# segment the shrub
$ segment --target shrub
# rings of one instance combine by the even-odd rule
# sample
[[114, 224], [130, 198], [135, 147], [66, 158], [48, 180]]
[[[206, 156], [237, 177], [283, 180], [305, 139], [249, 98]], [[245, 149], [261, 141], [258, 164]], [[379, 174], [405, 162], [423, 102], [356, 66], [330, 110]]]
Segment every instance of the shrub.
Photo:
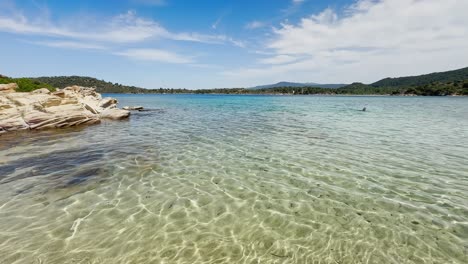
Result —
[[42, 88], [46, 88], [51, 91], [55, 91], [55, 88], [49, 84], [43, 83], [26, 78], [16, 78], [0, 77], [0, 84], [15, 83], [19, 84], [18, 85], [18, 89], [15, 91], [20, 92], [29, 92]]

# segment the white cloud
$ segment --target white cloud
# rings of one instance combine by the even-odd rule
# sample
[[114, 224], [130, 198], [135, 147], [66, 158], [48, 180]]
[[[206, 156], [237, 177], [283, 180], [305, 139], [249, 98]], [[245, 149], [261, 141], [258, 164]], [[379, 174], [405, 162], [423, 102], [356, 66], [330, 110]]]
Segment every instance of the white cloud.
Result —
[[[387, 0], [376, 2], [366, 0], [357, 2], [346, 16], [340, 18], [332, 9], [326, 9], [321, 13], [301, 20], [299, 25], [286, 24], [281, 28], [275, 30], [276, 38], [270, 43], [269, 47], [281, 52], [300, 54], [314, 54], [318, 51], [341, 49], [351, 49], [371, 47], [381, 49], [417, 49], [430, 47], [449, 49], [447, 39], [457, 39], [461, 37], [468, 38], [468, 18], [462, 10], [468, 10], [468, 1], [448, 0], [443, 2], [436, 0], [415, 1], [411, 0]], [[461, 41], [456, 41], [451, 45], [459, 45]]]
[[237, 40], [234, 39], [230, 37], [226, 37], [226, 41], [230, 43], [235, 46], [240, 47], [238, 48], [243, 48], [247, 47], [247, 45], [245, 41]]
[[151, 39], [164, 39], [205, 43], [212, 44], [222, 44], [229, 43], [238, 46], [240, 42], [224, 35], [211, 35], [185, 32], [177, 33], [171, 32], [153, 20], [140, 17], [133, 11], [128, 11], [127, 13], [118, 15], [108, 20], [100, 21], [96, 24], [85, 25], [81, 27], [87, 29], [80, 29], [56, 25], [51, 21], [42, 19], [36, 20], [32, 20], [18, 12], [9, 16], [4, 16], [0, 15], [0, 31], [28, 35], [36, 35], [84, 40], [93, 41], [115, 43], [136, 43], [145, 41]]
[[260, 63], [265, 64], [283, 64], [290, 63], [298, 60], [297, 59], [297, 58], [293, 56], [287, 55], [277, 55], [273, 57], [264, 58], [259, 60]]
[[[286, 76], [294, 76], [297, 81], [375, 81], [379, 78], [446, 70], [466, 66], [468, 62], [468, 17], [465, 12], [468, 8], [468, 1], [450, 0], [443, 1], [435, 0], [360, 0], [340, 12], [328, 8], [319, 13], [301, 19], [298, 24], [285, 23], [273, 30], [273, 36], [266, 45], [267, 50], [274, 52], [272, 56], [260, 59], [259, 63], [272, 65], [224, 72], [226, 75], [253, 79], [264, 78], [291, 79]], [[291, 58], [291, 63], [277, 63], [286, 61]]]
[[107, 48], [101, 45], [90, 44], [82, 42], [64, 41], [38, 41], [36, 42], [31, 42], [31, 43], [44, 46], [60, 48], [75, 49], [87, 49], [104, 50]]
[[266, 26], [267, 25], [263, 22], [259, 21], [254, 21], [247, 23], [245, 27], [248, 29], [256, 29], [261, 28]]
[[92, 40], [97, 41], [123, 43], [140, 42], [152, 37], [171, 37], [171, 33], [153, 21], [137, 17], [135, 12], [129, 11], [128, 13], [117, 16], [106, 22], [102, 26], [90, 25], [87, 31], [80, 31], [75, 29], [58, 26], [49, 21], [44, 21], [34, 22], [20, 14], [9, 17], [0, 17], [0, 31], [4, 31], [19, 34], [52, 36], [53, 37], [64, 37], [76, 39]]
[[183, 64], [194, 63], [193, 58], [185, 56], [175, 53], [168, 51], [156, 49], [130, 49], [120, 52], [114, 53], [117, 55], [123, 56], [131, 59], [140, 60], [153, 61], [169, 63], [178, 64]]
[[300, 4], [304, 2], [306, 0], [292, 0], [293, 4]]

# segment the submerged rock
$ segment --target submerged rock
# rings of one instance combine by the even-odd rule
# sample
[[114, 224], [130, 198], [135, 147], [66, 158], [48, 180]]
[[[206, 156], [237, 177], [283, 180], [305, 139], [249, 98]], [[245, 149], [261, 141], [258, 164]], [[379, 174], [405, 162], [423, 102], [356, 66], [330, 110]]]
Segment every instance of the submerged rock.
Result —
[[0, 85], [0, 133], [12, 131], [32, 129], [60, 128], [88, 124], [95, 124], [100, 122], [102, 118], [113, 119], [123, 119], [129, 117], [130, 112], [122, 109], [117, 109], [117, 100], [112, 98], [107, 98], [103, 99], [99, 93], [95, 92], [95, 88], [89, 88], [77, 86], [68, 87], [52, 93], [46, 89], [41, 89], [28, 93], [16, 92], [17, 84]]
[[126, 106], [122, 108], [125, 110], [131, 110], [140, 111], [145, 109], [141, 106]]

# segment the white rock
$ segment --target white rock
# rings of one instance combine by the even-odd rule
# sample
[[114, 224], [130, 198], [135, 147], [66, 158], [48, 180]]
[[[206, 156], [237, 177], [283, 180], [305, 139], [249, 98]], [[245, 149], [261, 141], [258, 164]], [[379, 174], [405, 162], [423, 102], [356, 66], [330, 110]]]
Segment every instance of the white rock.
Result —
[[141, 110], [145, 109], [141, 106], [126, 106], [122, 108], [125, 110]]
[[38, 89], [31, 92], [31, 93], [36, 94], [50, 94], [50, 91], [46, 88], [40, 88], [42, 89]]
[[104, 119], [111, 119], [116, 120], [125, 119], [129, 117], [130, 116], [130, 112], [126, 110], [119, 109], [115, 109], [107, 109], [100, 113], [100, 117]]
[[27, 129], [34, 129], [57, 128], [99, 123], [101, 118], [114, 119], [123, 119], [129, 117], [130, 112], [116, 108], [117, 100], [110, 98], [102, 99], [101, 95], [95, 92], [96, 89], [77, 86], [68, 87], [58, 91], [51, 93], [46, 89], [37, 90], [30, 93], [11, 92], [11, 88], [15, 87], [16, 84], [7, 86], [9, 92], [0, 93], [0, 134], [6, 132]]
[[99, 107], [103, 109], [109, 109], [116, 108], [117, 103], [118, 103], [116, 99], [112, 98], [104, 98], [100, 103]]
[[59, 97], [64, 98], [65, 98], [65, 92], [62, 90], [58, 90], [54, 92], [51, 94]]
[[15, 92], [17, 88], [18, 90], [18, 85], [16, 83], [12, 83], [8, 84], [0, 84], [0, 93], [8, 93]]

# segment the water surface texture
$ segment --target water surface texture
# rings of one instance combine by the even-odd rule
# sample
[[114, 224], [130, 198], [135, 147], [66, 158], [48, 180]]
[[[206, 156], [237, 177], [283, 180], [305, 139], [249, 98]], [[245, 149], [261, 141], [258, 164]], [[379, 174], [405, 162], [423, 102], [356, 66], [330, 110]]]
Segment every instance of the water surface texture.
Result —
[[[121, 105], [141, 105], [152, 111], [134, 113], [129, 121], [107, 122], [91, 127], [0, 136], [0, 263], [266, 263], [468, 263], [468, 98], [279, 96], [117, 95]], [[369, 111], [360, 111], [365, 105]]]

